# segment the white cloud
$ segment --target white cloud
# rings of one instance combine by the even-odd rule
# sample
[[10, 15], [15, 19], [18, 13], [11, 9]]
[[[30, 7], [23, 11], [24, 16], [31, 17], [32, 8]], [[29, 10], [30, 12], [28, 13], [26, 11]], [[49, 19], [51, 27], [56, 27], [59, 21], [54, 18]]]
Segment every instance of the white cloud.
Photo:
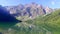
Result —
[[54, 5], [55, 5], [55, 1], [52, 1], [51, 4]]

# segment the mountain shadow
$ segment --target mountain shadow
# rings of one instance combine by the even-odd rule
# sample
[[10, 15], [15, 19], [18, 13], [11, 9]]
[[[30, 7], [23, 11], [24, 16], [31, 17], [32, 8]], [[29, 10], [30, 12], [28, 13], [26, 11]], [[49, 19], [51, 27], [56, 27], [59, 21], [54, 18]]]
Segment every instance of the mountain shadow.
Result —
[[0, 7], [0, 25], [8, 25], [6, 24], [11, 25], [16, 24], [17, 23], [22, 21], [17, 20], [14, 16], [10, 15], [9, 11], [7, 11], [7, 9], [1, 6]]
[[19, 22], [23, 22], [19, 20], [18, 20], [13, 16], [8, 12], [10, 11], [7, 11], [7, 9], [1, 6], [0, 7], [0, 29], [5, 29], [9, 28]]

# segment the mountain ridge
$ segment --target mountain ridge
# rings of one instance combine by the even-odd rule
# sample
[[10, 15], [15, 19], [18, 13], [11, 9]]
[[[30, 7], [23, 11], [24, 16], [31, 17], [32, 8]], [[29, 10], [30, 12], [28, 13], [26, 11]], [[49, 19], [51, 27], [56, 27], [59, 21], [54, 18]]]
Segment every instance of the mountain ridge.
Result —
[[52, 9], [48, 7], [44, 7], [41, 5], [34, 3], [29, 3], [31, 4], [26, 4], [24, 5], [20, 4], [16, 6], [8, 6], [6, 7], [7, 9], [10, 13], [11, 14], [16, 17], [23, 17], [21, 16], [25, 17], [22, 19], [31, 18], [32, 19], [38, 16], [48, 14], [54, 11], [52, 10], [54, 9]]

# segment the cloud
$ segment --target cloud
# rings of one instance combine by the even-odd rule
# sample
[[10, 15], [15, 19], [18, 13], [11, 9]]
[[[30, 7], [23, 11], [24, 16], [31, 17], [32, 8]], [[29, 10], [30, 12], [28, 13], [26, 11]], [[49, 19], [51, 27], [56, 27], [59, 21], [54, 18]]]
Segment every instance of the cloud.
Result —
[[55, 1], [52, 1], [51, 4], [54, 5], [55, 5]]

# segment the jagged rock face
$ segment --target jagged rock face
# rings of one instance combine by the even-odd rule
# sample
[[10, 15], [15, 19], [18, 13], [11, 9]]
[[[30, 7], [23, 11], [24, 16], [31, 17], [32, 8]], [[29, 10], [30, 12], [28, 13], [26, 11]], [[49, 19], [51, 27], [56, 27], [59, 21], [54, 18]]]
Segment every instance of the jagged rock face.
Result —
[[[44, 15], [48, 13], [51, 13], [52, 11], [53, 10], [48, 7], [45, 8], [41, 5], [34, 3], [32, 3], [30, 4], [23, 5], [21, 4], [17, 6], [10, 7], [8, 6], [7, 8], [10, 12], [10, 14], [12, 14], [16, 16], [26, 16], [27, 15], [29, 17], [33, 18], [37, 16]], [[9, 8], [10, 9], [8, 9], [8, 8]], [[13, 9], [12, 10], [12, 8], [13, 8]], [[47, 9], [48, 9], [48, 10], [47, 11]]]
[[53, 10], [51, 8], [47, 7], [45, 8], [46, 14], [50, 14]]
[[18, 20], [14, 17], [11, 15], [10, 15], [9, 11], [5, 10], [7, 9], [1, 6], [0, 7], [0, 22], [17, 22]]

